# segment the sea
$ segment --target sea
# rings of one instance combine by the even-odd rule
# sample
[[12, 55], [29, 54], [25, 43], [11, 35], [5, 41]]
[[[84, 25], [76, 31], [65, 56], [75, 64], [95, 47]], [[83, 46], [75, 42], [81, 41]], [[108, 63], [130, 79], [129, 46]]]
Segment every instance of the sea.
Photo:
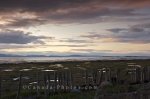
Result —
[[15, 63], [30, 62], [50, 62], [65, 61], [83, 61], [92, 60], [90, 61], [95, 60], [127, 60], [142, 59], [150, 59], [150, 56], [94, 56], [78, 57], [65, 57], [67, 56], [63, 57], [62, 56], [60, 57], [0, 57], [0, 63]]

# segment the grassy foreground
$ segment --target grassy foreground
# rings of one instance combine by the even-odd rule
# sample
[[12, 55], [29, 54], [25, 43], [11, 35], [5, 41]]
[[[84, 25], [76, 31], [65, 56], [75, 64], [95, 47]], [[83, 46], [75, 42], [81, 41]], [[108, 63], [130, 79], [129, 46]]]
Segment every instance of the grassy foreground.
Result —
[[[37, 79], [37, 71], [40, 72], [42, 73], [38, 76], [41, 81], [41, 85], [44, 85], [43, 78], [45, 73], [46, 72], [42, 70], [63, 70], [67, 68], [73, 72], [75, 73], [80, 72], [82, 73], [84, 68], [86, 68], [87, 71], [93, 71], [102, 68], [106, 67], [107, 68], [111, 68], [112, 71], [115, 71], [115, 69], [119, 69], [120, 73], [127, 68], [127, 64], [130, 63], [135, 63], [144, 67], [149, 66], [150, 66], [150, 60], [106, 60], [100, 61], [77, 61], [59, 62], [43, 62], [39, 63], [35, 62], [25, 63], [18, 63], [0, 64], [0, 68], [1, 86], [2, 91], [1, 93], [3, 98], [0, 98], [1, 99], [15, 99], [19, 82], [18, 76], [19, 78], [20, 71], [25, 70], [29, 70], [27, 71], [23, 71], [22, 74], [23, 76], [22, 81], [22, 85], [25, 85], [36, 81]], [[47, 98], [51, 99], [93, 99], [94, 95], [95, 95], [95, 91], [85, 91], [87, 92], [75, 93], [63, 93], [59, 94], [51, 95]], [[136, 91], [137, 86], [127, 88], [126, 86], [117, 86], [115, 87], [110, 87], [108, 88], [108, 92], [119, 92], [116, 90], [123, 89], [126, 91], [126, 90], [130, 89], [134, 91], [134, 88]], [[35, 94], [36, 90], [32, 93], [30, 92], [26, 92], [25, 90], [21, 90], [21, 95], [23, 98], [21, 99], [35, 99], [37, 98], [33, 98], [31, 97], [35, 97], [36, 93]], [[45, 99], [44, 97], [44, 93], [43, 93], [40, 99]], [[122, 76], [121, 78], [125, 76], [120, 75]]]

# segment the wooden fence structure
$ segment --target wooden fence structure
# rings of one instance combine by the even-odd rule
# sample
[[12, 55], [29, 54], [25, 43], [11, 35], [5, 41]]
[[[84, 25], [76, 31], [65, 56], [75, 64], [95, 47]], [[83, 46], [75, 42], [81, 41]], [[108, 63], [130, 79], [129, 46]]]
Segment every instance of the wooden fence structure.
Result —
[[[15, 92], [15, 98], [17, 99], [21, 99], [21, 93], [25, 91], [29, 93], [35, 92], [34, 93], [37, 98], [44, 94], [45, 98], [45, 99], [50, 95], [52, 94], [64, 92], [71, 92], [75, 89], [82, 90], [94, 90], [104, 81], [109, 81], [114, 84], [133, 83], [142, 83], [149, 82], [150, 80], [150, 67], [146, 67], [130, 66], [127, 69], [122, 72], [121, 73], [118, 69], [114, 71], [110, 68], [102, 68], [95, 70], [79, 69], [75, 71], [70, 70], [68, 69], [58, 70], [54, 70], [34, 71], [19, 71], [17, 75], [13, 75], [13, 71], [6, 72], [1, 73], [0, 78], [0, 97], [4, 97], [8, 93]], [[118, 98], [108, 98], [111, 97], [120, 97], [120, 94], [119, 96], [115, 95], [116, 96], [107, 95], [103, 95], [104, 98], [99, 98], [102, 99], [120, 99]], [[124, 73], [127, 77], [127, 79], [122, 76]], [[137, 98], [128, 98], [129, 99], [139, 99]], [[150, 99], [148, 98], [139, 98], [140, 99]], [[137, 95], [133, 94], [131, 96], [135, 96]], [[126, 94], [122, 94], [123, 96], [125, 95], [126, 97]], [[124, 99], [128, 99], [126, 98], [121, 98]]]

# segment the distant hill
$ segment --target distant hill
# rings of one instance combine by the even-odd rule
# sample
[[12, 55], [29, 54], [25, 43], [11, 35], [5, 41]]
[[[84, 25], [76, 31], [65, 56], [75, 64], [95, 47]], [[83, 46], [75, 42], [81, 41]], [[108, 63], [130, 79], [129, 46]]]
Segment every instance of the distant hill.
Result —
[[22, 57], [20, 55], [16, 55], [8, 54], [0, 54], [0, 57], [20, 57], [18, 56]]
[[0, 57], [85, 57], [81, 55], [67, 55], [65, 56], [61, 55], [63, 56], [57, 55], [22, 55], [8, 54], [0, 54]]
[[150, 56], [134, 56], [130, 55], [132, 56], [127, 55], [125, 56], [126, 55], [122, 56], [108, 56], [94, 55], [73, 55], [75, 54], [69, 55], [23, 55], [9, 54], [0, 54], [0, 57], [115, 57], [128, 58], [126, 57], [131, 58], [135, 57], [133, 58], [140, 57], [150, 57]]

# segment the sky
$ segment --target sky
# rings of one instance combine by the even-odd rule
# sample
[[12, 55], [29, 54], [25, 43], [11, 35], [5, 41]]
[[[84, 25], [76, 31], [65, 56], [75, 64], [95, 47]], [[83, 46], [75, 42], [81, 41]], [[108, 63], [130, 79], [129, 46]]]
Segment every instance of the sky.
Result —
[[129, 55], [146, 56], [150, 56], [150, 0], [0, 0], [0, 53], [5, 54], [12, 54], [27, 55], [31, 54], [40, 55], [70, 55], [74, 54], [79, 55], [103, 55], [101, 56], [110, 55]]

